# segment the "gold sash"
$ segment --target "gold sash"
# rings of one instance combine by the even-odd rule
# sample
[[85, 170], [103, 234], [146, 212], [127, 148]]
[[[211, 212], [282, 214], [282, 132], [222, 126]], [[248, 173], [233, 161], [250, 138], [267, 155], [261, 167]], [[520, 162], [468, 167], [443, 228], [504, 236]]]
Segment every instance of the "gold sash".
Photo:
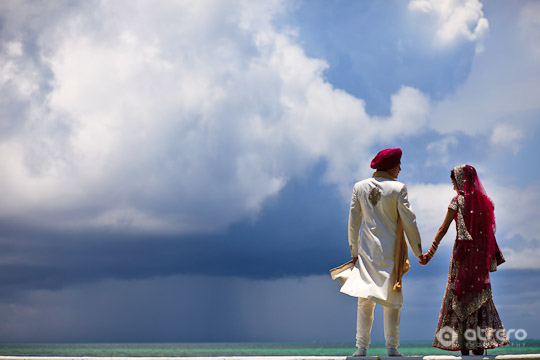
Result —
[[[402, 288], [402, 276], [410, 270], [410, 264], [408, 258], [408, 246], [406, 242], [404, 234], [403, 225], [398, 212], [397, 227], [395, 248], [394, 259], [394, 271], [396, 278], [393, 290], [401, 292]], [[391, 179], [393, 179], [387, 172], [383, 171], [376, 171], [373, 175], [373, 177], [381, 177]]]
[[397, 229], [395, 250], [394, 259], [394, 271], [396, 275], [396, 280], [394, 285], [393, 290], [401, 292], [402, 286], [402, 276], [409, 271], [410, 265], [408, 258], [408, 247], [405, 239], [402, 222], [398, 214], [398, 220]]

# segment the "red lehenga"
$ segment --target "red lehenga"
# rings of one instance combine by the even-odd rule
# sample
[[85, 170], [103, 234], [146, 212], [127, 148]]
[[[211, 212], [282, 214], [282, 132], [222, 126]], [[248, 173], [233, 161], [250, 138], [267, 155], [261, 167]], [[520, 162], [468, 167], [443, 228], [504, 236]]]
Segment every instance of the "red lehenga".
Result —
[[457, 234], [451, 258], [447, 285], [442, 304], [433, 346], [445, 350], [463, 351], [489, 349], [508, 344], [508, 338], [492, 299], [492, 292], [489, 273], [496, 270], [498, 266], [505, 261], [494, 236], [495, 230], [494, 205], [486, 193], [473, 166], [461, 165], [453, 169], [459, 193], [448, 206], [457, 212], [455, 218]]

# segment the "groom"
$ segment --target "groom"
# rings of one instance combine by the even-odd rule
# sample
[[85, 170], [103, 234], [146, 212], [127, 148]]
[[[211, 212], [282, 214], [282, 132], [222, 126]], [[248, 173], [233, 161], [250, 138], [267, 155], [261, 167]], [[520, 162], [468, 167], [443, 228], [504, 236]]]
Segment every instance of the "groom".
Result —
[[422, 255], [421, 240], [416, 222], [416, 217], [409, 203], [407, 189], [403, 183], [396, 181], [400, 170], [402, 150], [398, 148], [381, 150], [371, 162], [371, 167], [376, 170], [372, 177], [359, 182], [354, 185], [350, 208], [348, 236], [352, 259], [355, 263], [356, 279], [346, 282], [340, 291], [358, 298], [357, 327], [356, 342], [357, 350], [352, 356], [365, 356], [370, 342], [370, 337], [376, 302], [384, 307], [384, 328], [387, 351], [389, 356], [403, 356], [398, 350], [400, 314], [403, 299], [401, 291], [401, 276], [408, 271], [407, 246], [404, 239], [403, 230], [405, 231], [414, 255], [420, 259]]

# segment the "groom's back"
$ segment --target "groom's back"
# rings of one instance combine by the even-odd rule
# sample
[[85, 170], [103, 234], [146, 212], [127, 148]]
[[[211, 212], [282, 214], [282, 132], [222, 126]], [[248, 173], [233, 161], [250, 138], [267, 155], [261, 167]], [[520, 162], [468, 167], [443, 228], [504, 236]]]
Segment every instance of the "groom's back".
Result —
[[356, 184], [357, 188], [357, 198], [361, 206], [364, 224], [362, 226], [359, 244], [359, 249], [367, 255], [374, 261], [384, 261], [384, 258], [392, 258], [394, 253], [394, 248], [397, 229], [397, 225], [398, 213], [397, 206], [399, 195], [405, 185], [402, 183], [392, 179], [376, 177], [364, 180]]

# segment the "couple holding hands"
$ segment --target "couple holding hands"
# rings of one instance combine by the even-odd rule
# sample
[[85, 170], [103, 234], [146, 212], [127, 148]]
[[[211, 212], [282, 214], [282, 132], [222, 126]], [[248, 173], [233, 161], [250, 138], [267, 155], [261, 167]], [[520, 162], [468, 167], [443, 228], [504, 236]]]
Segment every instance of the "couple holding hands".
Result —
[[403, 356], [398, 350], [400, 314], [403, 300], [401, 289], [401, 277], [409, 268], [405, 232], [412, 251], [422, 265], [427, 265], [436, 252], [438, 246], [452, 222], [456, 223], [457, 234], [452, 253], [447, 285], [441, 308], [433, 346], [447, 350], [458, 351], [467, 356], [471, 350], [475, 356], [483, 354], [484, 350], [508, 344], [508, 338], [493, 302], [489, 274], [505, 261], [495, 239], [494, 204], [487, 195], [477, 175], [475, 168], [469, 165], [456, 166], [450, 173], [456, 195], [450, 202], [446, 216], [434, 239], [429, 251], [423, 254], [415, 215], [410, 205], [406, 185], [396, 180], [401, 169], [401, 148], [381, 150], [371, 162], [371, 167], [376, 170], [372, 177], [359, 182], [354, 185], [350, 208], [348, 237], [352, 260], [342, 282], [341, 292], [358, 298], [356, 345], [358, 349], [352, 356], [366, 356], [374, 315], [374, 308], [377, 303], [384, 307], [384, 331], [388, 356]]

